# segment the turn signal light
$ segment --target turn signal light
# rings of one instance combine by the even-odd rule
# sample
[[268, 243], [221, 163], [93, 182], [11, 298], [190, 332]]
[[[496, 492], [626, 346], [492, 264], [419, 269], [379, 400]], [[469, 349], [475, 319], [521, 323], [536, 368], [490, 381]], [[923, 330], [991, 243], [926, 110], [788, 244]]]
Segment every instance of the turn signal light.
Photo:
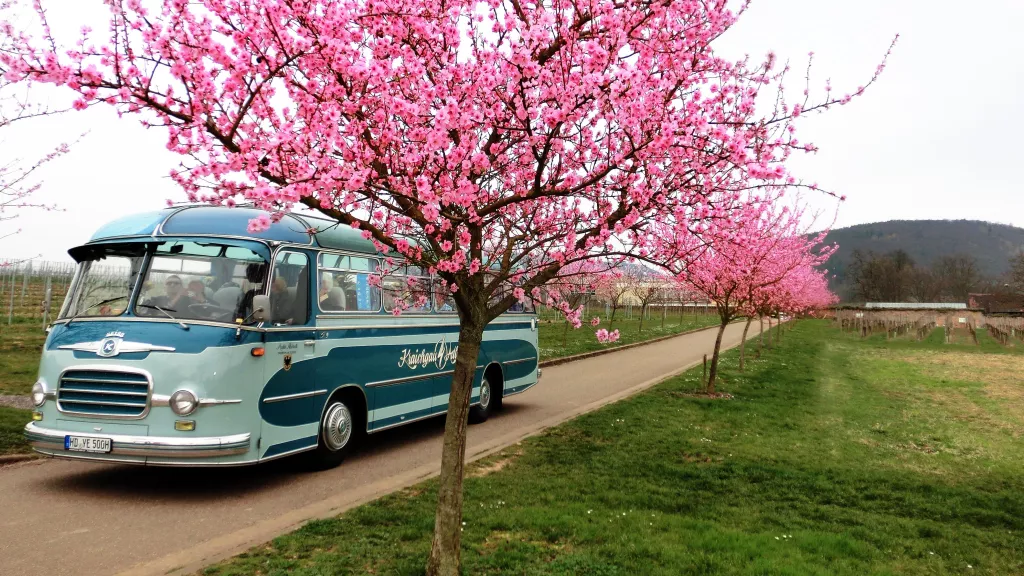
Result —
[[251, 349], [251, 355], [254, 357], [260, 357], [264, 356], [265, 352], [265, 348], [261, 347], [255, 347]]
[[41, 421], [43, 420], [43, 416], [42, 412], [36, 411], [31, 412], [31, 417], [32, 421]]
[[196, 425], [195, 421], [191, 420], [179, 420], [174, 422], [174, 429], [178, 431], [194, 431]]

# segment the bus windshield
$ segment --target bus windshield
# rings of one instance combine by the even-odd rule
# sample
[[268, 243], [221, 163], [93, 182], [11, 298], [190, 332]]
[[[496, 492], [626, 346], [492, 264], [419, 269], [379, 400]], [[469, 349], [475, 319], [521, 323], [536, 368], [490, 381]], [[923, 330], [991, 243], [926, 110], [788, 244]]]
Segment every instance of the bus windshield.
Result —
[[221, 322], [253, 321], [252, 314], [253, 295], [263, 293], [268, 266], [261, 255], [247, 248], [213, 243], [182, 242], [166, 242], [157, 246], [146, 270], [134, 312], [137, 316], [170, 317], [178, 319], [207, 320]]
[[146, 246], [137, 244], [109, 246], [93, 252], [90, 259], [80, 262], [78, 276], [59, 318], [88, 317], [109, 317], [122, 315], [127, 308], [132, 291], [135, 286], [143, 265]]

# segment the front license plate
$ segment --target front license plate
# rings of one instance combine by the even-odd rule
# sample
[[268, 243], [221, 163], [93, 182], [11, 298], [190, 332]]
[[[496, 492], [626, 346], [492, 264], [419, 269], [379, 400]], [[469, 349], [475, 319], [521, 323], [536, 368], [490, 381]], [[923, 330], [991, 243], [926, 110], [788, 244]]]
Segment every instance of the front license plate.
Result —
[[65, 450], [72, 451], [96, 453], [107, 453], [111, 452], [111, 439], [107, 438], [85, 437], [66, 435], [64, 443]]

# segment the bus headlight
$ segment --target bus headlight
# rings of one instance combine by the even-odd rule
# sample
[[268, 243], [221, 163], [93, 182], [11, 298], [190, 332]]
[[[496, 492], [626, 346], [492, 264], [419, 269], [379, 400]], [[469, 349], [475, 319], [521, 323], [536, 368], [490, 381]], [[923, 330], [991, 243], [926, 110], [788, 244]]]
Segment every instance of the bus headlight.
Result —
[[195, 411], [198, 406], [198, 401], [194, 393], [188, 390], [183, 389], [175, 392], [169, 397], [169, 404], [172, 411], [179, 416], [186, 416]]
[[33, 386], [31, 392], [31, 400], [36, 407], [43, 405], [46, 399], [46, 389], [44, 385], [41, 381], [37, 381]]

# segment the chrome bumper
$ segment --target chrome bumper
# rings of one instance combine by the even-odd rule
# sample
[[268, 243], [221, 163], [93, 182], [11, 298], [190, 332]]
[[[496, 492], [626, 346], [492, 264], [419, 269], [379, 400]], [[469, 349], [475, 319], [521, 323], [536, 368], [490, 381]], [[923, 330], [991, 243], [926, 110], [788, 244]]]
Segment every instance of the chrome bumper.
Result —
[[[39, 453], [54, 456], [69, 456], [101, 459], [110, 455], [142, 457], [192, 458], [204, 458], [244, 454], [249, 451], [251, 435], [247, 433], [216, 437], [169, 437], [79, 433], [43, 428], [32, 422], [25, 426], [24, 433], [31, 446]], [[69, 451], [64, 449], [65, 435], [92, 436], [111, 439], [111, 452], [107, 454]]]

